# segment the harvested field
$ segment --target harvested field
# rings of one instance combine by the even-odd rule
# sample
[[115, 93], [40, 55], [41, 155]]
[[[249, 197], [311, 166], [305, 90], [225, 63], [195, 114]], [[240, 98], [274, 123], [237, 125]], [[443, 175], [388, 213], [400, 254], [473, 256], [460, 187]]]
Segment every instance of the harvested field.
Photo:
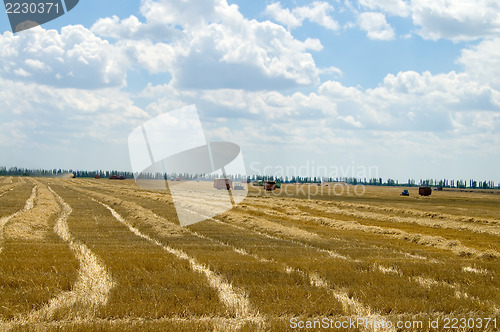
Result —
[[[286, 185], [272, 193], [250, 186], [249, 195], [235, 208], [213, 217], [207, 215], [224, 209], [224, 201], [208, 200], [210, 183], [191, 183], [183, 212], [207, 220], [185, 227], [179, 225], [173, 199], [168, 192], [140, 189], [134, 182], [85, 179], [36, 179], [11, 177], [0, 180], [0, 329], [53, 330], [97, 330], [254, 331], [287, 331], [298, 321], [342, 322], [363, 319], [365, 323], [336, 330], [369, 331], [415, 331], [419, 325], [396, 327], [397, 322], [422, 324], [422, 330], [445, 331], [446, 319], [463, 319], [470, 324], [459, 330], [496, 331], [500, 324], [500, 194], [484, 192], [443, 191], [424, 198], [417, 196], [418, 187], [410, 189], [410, 197], [399, 196], [400, 188], [364, 187], [362, 196], [352, 187], [337, 188], [302, 185]], [[438, 326], [429, 327], [429, 322], [438, 320]]]

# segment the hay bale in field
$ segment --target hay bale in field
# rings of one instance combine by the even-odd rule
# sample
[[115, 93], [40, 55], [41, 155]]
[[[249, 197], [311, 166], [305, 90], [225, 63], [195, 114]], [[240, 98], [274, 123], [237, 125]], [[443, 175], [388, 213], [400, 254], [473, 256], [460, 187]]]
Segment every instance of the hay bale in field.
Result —
[[432, 193], [432, 189], [429, 187], [425, 187], [421, 186], [423, 187], [419, 187], [419, 195], [424, 196], [430, 196]]
[[232, 180], [229, 178], [215, 178], [214, 181], [214, 188], [219, 189], [217, 190], [227, 189], [225, 190], [233, 189], [233, 187]]

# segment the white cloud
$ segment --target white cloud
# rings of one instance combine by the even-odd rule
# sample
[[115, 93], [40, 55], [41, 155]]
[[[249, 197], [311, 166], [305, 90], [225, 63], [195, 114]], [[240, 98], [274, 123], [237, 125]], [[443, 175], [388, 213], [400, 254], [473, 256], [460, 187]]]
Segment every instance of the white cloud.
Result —
[[411, 6], [413, 21], [414, 24], [421, 27], [419, 34], [426, 39], [437, 40], [442, 38], [456, 41], [465, 40], [473, 40], [491, 36], [497, 36], [500, 32], [500, 2], [495, 0], [412, 0]]
[[393, 29], [387, 22], [385, 17], [382, 13], [372, 12], [364, 12], [359, 15], [358, 19], [358, 23], [361, 29], [367, 32], [368, 37], [373, 40], [391, 40], [395, 38], [395, 33]]
[[34, 124], [30, 123], [28, 126], [26, 120], [25, 122], [18, 120], [12, 120], [14, 121], [0, 123], [0, 146], [5, 145], [5, 146], [14, 145], [21, 145], [26, 143], [27, 139], [26, 131], [26, 127], [30, 127]]
[[19, 79], [28, 82], [36, 82], [41, 84], [64, 87], [86, 88], [90, 89], [111, 86], [121, 86], [125, 84], [127, 63], [126, 59], [121, 55], [119, 50], [107, 41], [99, 38], [82, 26], [68, 26], [61, 29], [61, 34], [54, 30], [45, 30], [39, 27], [15, 35], [9, 32], [0, 35], [0, 54], [2, 61], [0, 72], [4, 78]]
[[334, 7], [327, 2], [314, 1], [311, 5], [307, 6], [296, 7], [291, 11], [288, 9], [281, 6], [280, 2], [273, 3], [267, 6], [265, 13], [270, 16], [279, 23], [285, 25], [290, 29], [292, 29], [301, 26], [304, 20], [308, 20], [321, 26], [334, 31], [339, 30], [339, 23], [328, 14], [334, 11]]
[[[83, 137], [104, 142], [126, 141], [127, 137], [125, 128], [132, 127], [149, 116], [148, 114], [133, 104], [128, 95], [115, 88], [107, 88], [96, 90], [86, 90], [67, 88], [58, 88], [30, 83], [17, 82], [0, 79], [0, 118], [7, 133], [13, 133], [13, 140], [26, 142], [38, 142], [49, 145], [53, 144], [57, 145], [60, 140], [72, 140]], [[3, 143], [8, 146], [8, 141], [4, 136]]]
[[279, 2], [275, 2], [267, 6], [265, 13], [273, 18], [275, 21], [288, 27], [288, 29], [292, 29], [298, 27], [302, 25], [303, 19], [299, 18], [294, 14], [287, 8], [283, 8]]
[[225, 11], [228, 7], [232, 7], [233, 11], [237, 10], [237, 5], [228, 5], [225, 0], [198, 0], [184, 1], [156, 0], [143, 0], [140, 9], [141, 13], [146, 19], [148, 24], [152, 24], [174, 26], [180, 26], [190, 28], [203, 26], [209, 22], [217, 21], [221, 11]]
[[99, 19], [91, 28], [91, 31], [98, 35], [108, 38], [113, 38], [119, 40], [123, 39], [142, 40], [146, 39], [166, 41], [180, 36], [182, 33], [173, 26], [165, 22], [151, 23], [146, 24], [142, 22], [136, 17], [133, 15], [125, 19], [121, 20], [116, 16], [108, 17]]
[[458, 62], [464, 65], [467, 73], [473, 80], [490, 85], [498, 91], [500, 91], [500, 38], [495, 38], [490, 40], [484, 40], [476, 46], [462, 50], [461, 55]]
[[[347, 87], [338, 82], [328, 81], [322, 84], [316, 92], [307, 94], [299, 92], [287, 95], [275, 91], [263, 92], [253, 92], [242, 90], [222, 90], [202, 91], [177, 97], [189, 101], [197, 100], [199, 107], [211, 123], [208, 131], [217, 138], [238, 142], [247, 151], [254, 153], [255, 160], [266, 160], [266, 164], [292, 164], [306, 160], [329, 160], [330, 165], [341, 162], [338, 156], [342, 155], [342, 160], [359, 160], [360, 156], [382, 168], [390, 169], [393, 162], [415, 164], [415, 168], [400, 174], [406, 174], [432, 168], [428, 175], [433, 177], [438, 172], [432, 160], [452, 163], [467, 157], [499, 156], [494, 144], [500, 142], [500, 104], [495, 101], [495, 91], [486, 85], [471, 81], [467, 74], [451, 72], [446, 74], [433, 75], [429, 72], [419, 73], [409, 71], [387, 76], [378, 88], [365, 90], [353, 87]], [[224, 125], [220, 124], [219, 118], [224, 118]], [[220, 131], [221, 126], [232, 129]], [[294, 155], [300, 155], [300, 160], [295, 160]], [[172, 93], [165, 100], [171, 101]], [[387, 176], [398, 176], [393, 172]], [[424, 158], [427, 162], [420, 162]]]
[[380, 10], [388, 14], [395, 16], [407, 17], [410, 13], [410, 7], [408, 2], [403, 0], [359, 0], [360, 5], [371, 10]]
[[[146, 19], [146, 23], [142, 23], [131, 17], [120, 22], [117, 18], [99, 20], [91, 30], [108, 37], [124, 38], [115, 44], [136, 64], [148, 69], [152, 74], [167, 72], [172, 75], [172, 82], [175, 87], [182, 89], [216, 89], [227, 88], [256, 90], [293, 88], [299, 86], [315, 85], [319, 83], [319, 71], [309, 50], [318, 51], [323, 47], [318, 39], [308, 38], [303, 42], [296, 39], [280, 25], [266, 21], [248, 20], [240, 13], [237, 5], [230, 5], [224, 0], [186, 2], [158, 1], [148, 0], [143, 3], [141, 10]], [[311, 7], [308, 15], [312, 18], [328, 25], [328, 20], [322, 18], [320, 12], [323, 5], [317, 4]], [[161, 25], [170, 32], [162, 40], [160, 35], [151, 36], [150, 29]]]

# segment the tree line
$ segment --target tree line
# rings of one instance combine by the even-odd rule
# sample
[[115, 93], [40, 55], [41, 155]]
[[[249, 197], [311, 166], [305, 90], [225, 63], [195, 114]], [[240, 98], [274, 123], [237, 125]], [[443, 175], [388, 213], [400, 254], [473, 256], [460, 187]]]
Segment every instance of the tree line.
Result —
[[[417, 180], [408, 178], [407, 182], [402, 182], [389, 178], [388, 179], [376, 178], [364, 179], [352, 177], [318, 177], [284, 176], [259, 175], [245, 176], [240, 174], [230, 175], [226, 175], [236, 181], [245, 181], [249, 182], [266, 181], [274, 181], [282, 183], [297, 183], [302, 184], [311, 183], [334, 182], [341, 182], [352, 185], [396, 186], [414, 187], [421, 186], [426, 186], [448, 188], [492, 189], [500, 189], [500, 184], [488, 180], [478, 181], [474, 179], [465, 180], [461, 179], [423, 179]], [[71, 174], [79, 178], [93, 178], [97, 176], [103, 178], [108, 178], [114, 175], [123, 177], [127, 179], [134, 179], [134, 172], [111, 170], [112, 171], [96, 170], [90, 171], [86, 170], [44, 169], [32, 169], [12, 167], [10, 168], [0, 167], [0, 176], [22, 176], [45, 177], [57, 177]], [[214, 178], [222, 177], [224, 174], [187, 174], [141, 173], [140, 178], [145, 179], [187, 180], [213, 181]]]

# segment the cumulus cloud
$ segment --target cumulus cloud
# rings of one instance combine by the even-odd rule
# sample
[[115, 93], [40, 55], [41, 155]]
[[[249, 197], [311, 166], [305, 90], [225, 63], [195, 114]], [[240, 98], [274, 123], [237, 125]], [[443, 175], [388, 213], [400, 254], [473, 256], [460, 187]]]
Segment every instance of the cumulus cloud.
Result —
[[[409, 71], [400, 73], [396, 75], [388, 74], [379, 87], [365, 91], [355, 88], [344, 87], [337, 82], [325, 82], [320, 88], [320, 94], [328, 97], [337, 104], [338, 112], [348, 114], [359, 115], [365, 127], [380, 130], [415, 130], [431, 132], [456, 131], [483, 131], [484, 128], [480, 128], [469, 122], [468, 118], [474, 114], [485, 113], [498, 114], [500, 107], [496, 100], [496, 91], [490, 87], [470, 80], [467, 74], [451, 72], [447, 74], [433, 75], [429, 72], [419, 73]], [[463, 115], [457, 117], [458, 112]]]
[[463, 49], [460, 57], [457, 62], [463, 64], [467, 73], [473, 80], [490, 85], [498, 91], [500, 91], [500, 38], [494, 38], [492, 39], [484, 40], [477, 45], [470, 48]]
[[68, 26], [61, 29], [60, 33], [54, 30], [45, 30], [39, 27], [15, 35], [9, 32], [0, 35], [0, 54], [2, 61], [0, 72], [4, 78], [55, 86], [92, 89], [96, 88], [125, 85], [126, 76], [127, 60], [121, 53], [119, 49], [108, 42], [96, 36], [87, 29], [81, 26]]
[[295, 39], [285, 30], [281, 27], [269, 22], [243, 21], [234, 26], [214, 24], [190, 36], [188, 46], [191, 51], [187, 54], [178, 58], [176, 67], [173, 71], [173, 81], [179, 88], [237, 88], [242, 88], [252, 90], [277, 89], [289, 88], [299, 85], [308, 85], [317, 84], [319, 72], [311, 54], [306, 51], [308, 47], [319, 48], [318, 42], [301, 42]]
[[[304, 41], [297, 40], [280, 25], [266, 21], [248, 20], [240, 13], [237, 5], [230, 5], [224, 0], [177, 2], [162, 0], [149, 0], [142, 3], [141, 12], [147, 20], [144, 24], [133, 16], [121, 21], [115, 17], [100, 20], [92, 27], [92, 31], [102, 36], [121, 38], [116, 44], [130, 58], [133, 63], [145, 68], [151, 73], [168, 73], [172, 75], [172, 83], [179, 89], [216, 89], [227, 88], [256, 90], [293, 88], [299, 86], [317, 85], [319, 81], [319, 71], [312, 56], [308, 51], [318, 51], [322, 49], [321, 41], [309, 37]], [[318, 3], [304, 10], [304, 15], [323, 24], [330, 24], [329, 20], [321, 16], [321, 8], [326, 6]], [[163, 40], [160, 34], [151, 35], [153, 30], [162, 25], [165, 32]]]
[[500, 2], [492, 0], [412, 0], [411, 6], [413, 22], [415, 25], [420, 26], [419, 34], [426, 39], [437, 40], [442, 38], [456, 41], [467, 40], [474, 40], [491, 36], [497, 36], [500, 32]]
[[[13, 141], [32, 142], [43, 142], [57, 145], [59, 141], [80, 138], [88, 138], [104, 142], [127, 141], [122, 128], [132, 127], [149, 116], [146, 112], [136, 106], [125, 92], [121, 92], [116, 88], [107, 88], [96, 90], [85, 90], [69, 88], [55, 88], [50, 86], [0, 79], [0, 118], [2, 118], [2, 128], [12, 136], [11, 145]], [[9, 140], [2, 139], [4, 145], [9, 145]]]
[[362, 30], [367, 32], [368, 39], [376, 40], [391, 40], [395, 38], [395, 33], [393, 28], [387, 22], [385, 17], [382, 13], [372, 12], [363, 12], [358, 17], [358, 23], [361, 29]]
[[288, 27], [288, 29], [292, 29], [298, 27], [302, 25], [303, 19], [298, 17], [287, 8], [283, 8], [279, 2], [275, 2], [267, 6], [265, 12], [268, 15], [272, 17], [275, 21]]
[[[149, 106], [157, 112], [182, 106], [177, 102], [181, 101], [188, 103], [196, 102], [200, 109], [206, 111], [212, 119], [229, 118], [255, 123], [257, 132], [262, 132], [265, 128], [257, 128], [261, 122], [286, 124], [300, 128], [307, 119], [314, 119], [317, 130], [324, 128], [344, 130], [353, 129], [361, 129], [375, 131], [416, 131], [442, 133], [478, 133], [488, 131], [492, 133], [499, 129], [500, 96], [498, 92], [487, 85], [471, 80], [467, 73], [451, 73], [434, 75], [429, 72], [420, 73], [408, 71], [387, 75], [379, 87], [364, 90], [358, 87], [347, 87], [336, 81], [326, 81], [314, 92], [308, 93], [298, 92], [288, 95], [275, 91], [254, 91], [227, 89], [180, 92], [169, 85], [157, 86], [150, 86], [143, 92], [143, 96], [160, 100]], [[479, 115], [490, 121], [477, 121]]]
[[271, 4], [266, 7], [265, 13], [270, 16], [279, 23], [284, 25], [291, 29], [301, 26], [304, 20], [308, 20], [325, 28], [335, 31], [339, 29], [339, 25], [337, 21], [333, 19], [330, 13], [334, 11], [334, 7], [327, 2], [314, 1], [311, 5], [298, 7], [291, 10], [282, 7], [280, 2], [276, 2]]
[[[288, 95], [275, 91], [251, 91], [228, 89], [179, 93], [167, 85], [147, 88], [150, 97], [168, 95], [162, 102], [154, 103], [159, 110], [173, 107], [172, 100], [182, 100], [188, 103], [196, 101], [208, 124], [208, 132], [216, 138], [237, 142], [248, 151], [254, 151], [257, 157], [265, 154], [267, 162], [272, 162], [274, 155], [277, 162], [294, 162], [288, 151], [300, 151], [300, 158], [321, 159], [325, 152], [340, 154], [346, 159], [351, 154], [367, 156], [367, 160], [381, 160], [376, 156], [385, 155], [389, 158], [397, 154], [392, 161], [407, 159], [411, 163], [415, 158], [460, 159], [467, 155], [481, 156], [490, 153], [496, 154], [494, 144], [500, 142], [500, 105], [496, 96], [497, 92], [489, 86], [471, 80], [467, 73], [451, 73], [434, 75], [429, 72], [420, 73], [409, 71], [388, 75], [376, 89], [366, 89], [345, 86], [336, 81], [326, 81], [313, 93], [296, 92]], [[425, 164], [418, 166], [424, 169], [430, 166]]]
[[116, 16], [102, 18], [95, 22], [91, 29], [96, 34], [108, 38], [113, 38], [117, 40], [127, 39], [134, 40], [142, 40], [147, 39], [157, 41], [166, 41], [181, 36], [182, 33], [173, 26], [165, 22], [143, 24], [137, 17], [133, 15], [125, 19], [121, 20]]

